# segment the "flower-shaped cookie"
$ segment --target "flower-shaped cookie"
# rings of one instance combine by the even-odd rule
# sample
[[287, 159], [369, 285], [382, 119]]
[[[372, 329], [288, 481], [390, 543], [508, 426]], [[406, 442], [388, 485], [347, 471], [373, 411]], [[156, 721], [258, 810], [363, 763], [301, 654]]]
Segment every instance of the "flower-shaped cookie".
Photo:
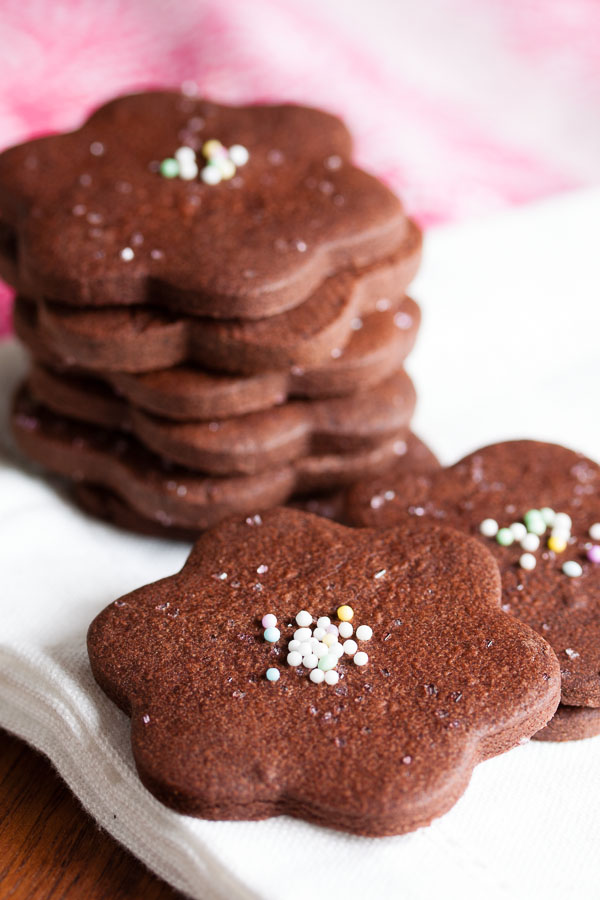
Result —
[[[341, 120], [318, 110], [293, 105], [226, 107], [171, 92], [152, 92], [118, 98], [97, 110], [78, 131], [47, 137], [10, 149], [0, 156], [0, 212], [16, 237], [20, 290], [35, 297], [43, 295], [77, 305], [108, 305], [183, 300], [191, 311], [221, 318], [260, 318], [298, 305], [327, 276], [339, 270], [364, 267], [395, 253], [407, 234], [408, 222], [398, 200], [381, 182], [350, 164], [351, 138]], [[218, 184], [208, 183], [188, 168], [186, 177], [175, 177], [160, 163], [182, 146], [207, 156], [213, 140], [248, 151], [243, 167], [225, 174]]]
[[501, 569], [503, 588], [503, 608], [531, 626], [548, 640], [560, 659], [562, 674], [562, 700], [566, 705], [600, 707], [600, 498], [600, 467], [588, 458], [560, 446], [531, 441], [513, 441], [488, 446], [464, 458], [452, 467], [412, 478], [391, 471], [377, 480], [359, 485], [350, 492], [347, 503], [348, 520], [359, 525], [388, 526], [413, 518], [457, 527], [478, 538], [493, 552]]
[[[411, 831], [448, 810], [465, 789], [475, 764], [528, 738], [551, 718], [560, 692], [558, 661], [544, 639], [500, 609], [500, 579], [492, 557], [482, 545], [454, 531], [410, 522], [406, 527], [379, 531], [351, 530], [298, 510], [278, 509], [242, 520], [231, 520], [201, 537], [181, 573], [135, 591], [108, 606], [91, 625], [87, 642], [94, 676], [109, 696], [131, 715], [133, 753], [142, 781], [159, 799], [180, 811], [210, 819], [260, 819], [285, 813], [359, 834], [384, 835]], [[354, 633], [346, 625], [327, 638], [332, 621], [351, 623]], [[313, 640], [314, 655], [301, 648]], [[314, 676], [314, 669], [338, 676]]]

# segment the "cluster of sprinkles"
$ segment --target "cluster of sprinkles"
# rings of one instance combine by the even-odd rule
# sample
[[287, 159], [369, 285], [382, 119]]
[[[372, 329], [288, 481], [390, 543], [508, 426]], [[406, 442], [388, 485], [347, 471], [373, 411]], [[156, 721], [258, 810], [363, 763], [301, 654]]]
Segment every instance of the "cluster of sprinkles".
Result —
[[199, 174], [202, 181], [209, 185], [215, 185], [224, 180], [230, 180], [236, 173], [237, 168], [244, 166], [249, 161], [249, 152], [243, 145], [235, 144], [227, 148], [219, 141], [215, 139], [210, 139], [203, 144], [201, 152], [206, 164], [199, 170], [197, 155], [193, 148], [185, 145], [178, 148], [172, 158], [163, 159], [159, 168], [160, 174], [164, 177], [170, 179], [178, 177], [187, 181], [194, 180]]
[[[324, 682], [329, 685], [336, 685], [340, 677], [336, 667], [344, 655], [351, 657], [357, 666], [362, 667], [368, 663], [368, 653], [358, 649], [358, 642], [367, 642], [372, 638], [373, 632], [371, 627], [363, 624], [357, 627], [355, 632], [351, 622], [354, 617], [353, 608], [347, 605], [341, 605], [337, 611], [338, 624], [333, 623], [328, 616], [318, 617], [313, 628], [313, 615], [305, 610], [300, 610], [294, 619], [298, 627], [288, 644], [287, 665], [294, 667], [302, 666], [308, 670], [310, 680], [316, 684]], [[270, 613], [262, 617], [263, 635], [266, 642], [273, 643], [278, 641], [281, 635], [275, 615]], [[266, 672], [266, 679], [275, 683], [280, 677], [280, 669], [271, 666]]]
[[[531, 509], [524, 514], [522, 522], [514, 522], [506, 527], [500, 527], [495, 519], [487, 518], [480, 523], [479, 532], [487, 538], [495, 538], [499, 545], [507, 547], [517, 542], [525, 552], [520, 556], [519, 564], [522, 569], [530, 571], [536, 567], [537, 560], [534, 554], [541, 544], [541, 538], [550, 530], [546, 543], [548, 549], [556, 554], [561, 554], [566, 550], [571, 539], [572, 520], [567, 513], [555, 511], [547, 506], [540, 509]], [[562, 566], [562, 572], [570, 578], [579, 577], [584, 573], [581, 564], [575, 560], [566, 560]], [[600, 545], [590, 543], [587, 547], [587, 559], [594, 564], [600, 564]], [[600, 541], [600, 523], [594, 523], [589, 530], [589, 536], [594, 541]]]

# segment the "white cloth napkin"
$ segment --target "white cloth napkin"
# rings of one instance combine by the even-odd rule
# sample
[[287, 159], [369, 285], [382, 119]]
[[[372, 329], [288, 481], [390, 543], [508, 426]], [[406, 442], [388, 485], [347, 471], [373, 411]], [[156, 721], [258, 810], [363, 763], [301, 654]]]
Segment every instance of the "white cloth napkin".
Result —
[[[352, 837], [283, 817], [259, 823], [210, 823], [175, 814], [159, 803], [138, 783], [130, 750], [128, 719], [107, 700], [91, 677], [85, 650], [86, 626], [100, 609], [126, 591], [178, 570], [187, 555], [187, 545], [129, 535], [83, 516], [58, 490], [14, 457], [5, 425], [9, 393], [26, 364], [15, 343], [0, 345], [0, 420], [5, 438], [0, 467], [0, 724], [43, 751], [97, 821], [158, 874], [194, 898], [301, 900], [310, 897], [430, 899], [435, 897], [496, 899], [571, 896], [583, 900], [600, 897], [600, 738], [568, 744], [530, 743], [478, 767], [464, 797], [446, 817], [410, 836], [377, 840]], [[556, 439], [600, 458], [600, 257], [598, 250], [600, 191], [565, 196], [494, 219], [441, 229], [429, 235], [424, 268], [414, 292], [424, 307], [424, 327], [410, 366], [421, 396], [417, 428], [447, 462], [488, 441], [518, 436]]]

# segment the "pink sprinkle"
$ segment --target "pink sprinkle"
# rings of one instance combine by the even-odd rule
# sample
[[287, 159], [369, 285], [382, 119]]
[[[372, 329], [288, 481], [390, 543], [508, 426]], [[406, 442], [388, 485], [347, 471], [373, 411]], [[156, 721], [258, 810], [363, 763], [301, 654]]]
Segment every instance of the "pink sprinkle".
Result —
[[262, 627], [267, 628], [274, 627], [277, 623], [277, 619], [275, 615], [271, 614], [266, 614], [262, 619]]
[[587, 554], [587, 559], [591, 562], [595, 564], [600, 564], [600, 545], [593, 545], [588, 549]]

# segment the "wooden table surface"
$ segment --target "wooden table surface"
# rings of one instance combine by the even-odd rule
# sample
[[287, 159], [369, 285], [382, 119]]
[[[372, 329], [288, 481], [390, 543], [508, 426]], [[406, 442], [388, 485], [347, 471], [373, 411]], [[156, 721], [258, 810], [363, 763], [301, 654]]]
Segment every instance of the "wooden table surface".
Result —
[[32, 750], [24, 743], [0, 730], [0, 900], [182, 900], [182, 895], [154, 876], [138, 861], [119, 845], [88, 816], [45, 757]]

